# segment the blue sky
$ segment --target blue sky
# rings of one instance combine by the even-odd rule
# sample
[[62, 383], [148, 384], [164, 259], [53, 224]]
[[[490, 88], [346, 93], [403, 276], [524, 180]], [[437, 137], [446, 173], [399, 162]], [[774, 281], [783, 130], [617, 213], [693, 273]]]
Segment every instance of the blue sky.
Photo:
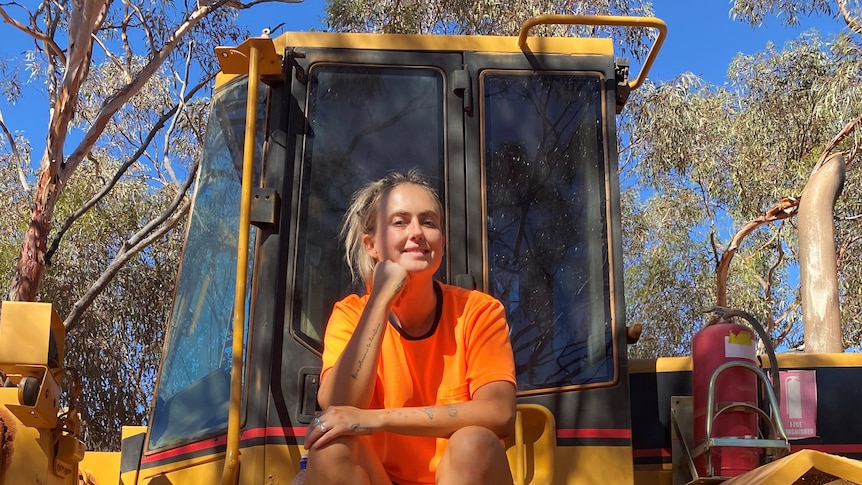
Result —
[[[801, 25], [792, 29], [785, 28], [777, 18], [767, 19], [764, 26], [755, 29], [743, 23], [732, 21], [728, 14], [730, 4], [728, 0], [654, 0], [655, 14], [668, 24], [668, 37], [649, 76], [652, 81], [670, 80], [682, 72], [690, 71], [715, 84], [723, 84], [729, 62], [739, 52], [750, 54], [762, 50], [769, 40], [782, 46], [786, 41], [797, 37], [799, 33], [814, 27], [825, 33], [834, 32], [843, 27], [843, 22], [823, 16], [804, 19]], [[283, 3], [261, 4], [240, 13], [238, 21], [256, 35], [264, 29], [284, 24], [276, 33], [287, 31], [304, 31], [315, 28], [323, 30], [325, 0], [307, 0], [298, 4]], [[43, 147], [39, 146], [39, 140], [43, 140], [47, 121], [46, 98], [29, 91], [21, 104], [13, 106], [0, 99], [0, 109], [7, 125], [13, 132], [22, 130], [34, 145], [34, 163], [38, 163]], [[21, 56], [21, 50], [30, 47], [31, 43], [25, 35], [4, 23], [0, 23], [0, 31], [8, 36], [7, 41], [0, 45], [0, 56]], [[640, 68], [634, 63], [632, 70]], [[34, 116], [34, 105], [37, 111]]]
[[654, 0], [655, 15], [668, 23], [668, 38], [659, 56], [651, 76], [652, 80], [667, 80], [682, 72], [689, 71], [716, 84], [723, 83], [730, 62], [738, 53], [753, 54], [764, 49], [769, 40], [781, 47], [786, 41], [797, 38], [800, 33], [815, 28], [824, 34], [837, 32], [844, 26], [843, 21], [821, 15], [801, 19], [800, 24], [792, 28], [784, 27], [781, 19], [774, 17], [766, 19], [763, 25], [756, 28], [730, 18], [729, 13], [731, 3], [727, 0], [691, 0], [684, 8], [682, 0]]
[[[784, 27], [780, 18], [769, 18], [757, 29], [729, 18], [730, 4], [729, 0], [653, 0], [655, 15], [668, 23], [668, 37], [649, 76], [652, 81], [668, 80], [683, 72], [689, 71], [716, 84], [723, 84], [727, 68], [734, 56], [739, 53], [752, 54], [763, 49], [769, 40], [780, 46], [807, 30], [817, 27], [822, 33], [837, 32], [844, 24], [830, 17], [818, 16], [803, 18], [799, 26], [792, 28]], [[306, 0], [300, 4], [289, 4], [283, 3], [259, 5], [240, 14], [239, 21], [253, 33], [257, 33], [266, 27], [274, 27], [284, 21], [283, 31], [304, 31], [313, 28], [322, 29], [325, 0]]]

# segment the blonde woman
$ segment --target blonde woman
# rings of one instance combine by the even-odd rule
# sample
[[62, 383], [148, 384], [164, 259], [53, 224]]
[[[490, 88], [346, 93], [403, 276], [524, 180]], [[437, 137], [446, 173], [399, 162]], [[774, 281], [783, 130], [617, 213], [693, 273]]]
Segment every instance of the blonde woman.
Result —
[[347, 213], [342, 230], [345, 241], [347, 263], [366, 285], [367, 295], [350, 295], [336, 304], [326, 329], [321, 380], [318, 399], [323, 412], [313, 420], [304, 440], [309, 452], [307, 481], [314, 485], [338, 484], [407, 485], [432, 484], [497, 484], [513, 483], [501, 438], [513, 432], [516, 389], [513, 357], [502, 303], [486, 294], [446, 285], [433, 279], [443, 259], [445, 243], [442, 205], [432, 186], [415, 171], [405, 174], [393, 173], [358, 190]]

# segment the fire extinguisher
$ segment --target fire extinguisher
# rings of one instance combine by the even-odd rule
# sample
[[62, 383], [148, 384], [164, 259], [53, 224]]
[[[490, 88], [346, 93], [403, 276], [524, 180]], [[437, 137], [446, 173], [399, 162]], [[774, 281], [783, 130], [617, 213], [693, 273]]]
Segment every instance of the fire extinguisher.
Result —
[[[706, 431], [707, 408], [710, 382], [717, 369], [728, 362], [745, 362], [756, 365], [756, 345], [755, 332], [760, 335], [767, 349], [773, 369], [773, 378], [777, 385], [777, 363], [768, 336], [758, 322], [746, 312], [715, 307], [709, 311], [719, 313], [719, 317], [696, 333], [692, 341], [692, 391], [693, 437], [696, 446], [707, 440]], [[743, 403], [757, 407], [759, 402], [758, 375], [748, 369], [731, 366], [722, 371], [717, 377], [712, 391], [714, 407], [722, 412], [713, 411], [713, 421], [709, 438], [728, 438], [749, 439], [758, 438], [759, 423], [757, 414], [747, 411], [742, 407], [732, 407], [731, 403]], [[731, 447], [717, 447], [695, 457], [695, 466], [699, 476], [733, 477], [754, 469], [760, 465], [761, 448], [735, 446]], [[751, 326], [728, 321], [730, 316], [740, 316], [745, 318]], [[707, 453], [709, 457], [709, 466], [707, 466]]]

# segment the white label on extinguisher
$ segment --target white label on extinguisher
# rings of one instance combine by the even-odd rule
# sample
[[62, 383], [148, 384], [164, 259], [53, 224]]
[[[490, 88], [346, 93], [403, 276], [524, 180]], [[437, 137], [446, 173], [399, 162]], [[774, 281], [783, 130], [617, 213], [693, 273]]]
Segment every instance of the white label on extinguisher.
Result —
[[745, 359], [754, 362], [756, 355], [756, 349], [754, 340], [752, 338], [752, 334], [744, 330], [737, 332], [730, 331], [725, 338], [725, 357], [730, 358]]

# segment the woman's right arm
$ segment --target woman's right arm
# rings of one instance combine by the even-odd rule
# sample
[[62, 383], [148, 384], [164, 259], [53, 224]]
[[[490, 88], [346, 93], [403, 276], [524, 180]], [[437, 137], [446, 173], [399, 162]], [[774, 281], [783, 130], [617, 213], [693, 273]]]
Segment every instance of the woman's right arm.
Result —
[[390, 261], [385, 261], [377, 264], [374, 273], [374, 281], [371, 292], [354, 331], [341, 354], [322, 380], [318, 394], [318, 401], [323, 410], [332, 405], [366, 408], [370, 405], [373, 394], [380, 349], [391, 307], [405, 284], [408, 275], [402, 266]]

